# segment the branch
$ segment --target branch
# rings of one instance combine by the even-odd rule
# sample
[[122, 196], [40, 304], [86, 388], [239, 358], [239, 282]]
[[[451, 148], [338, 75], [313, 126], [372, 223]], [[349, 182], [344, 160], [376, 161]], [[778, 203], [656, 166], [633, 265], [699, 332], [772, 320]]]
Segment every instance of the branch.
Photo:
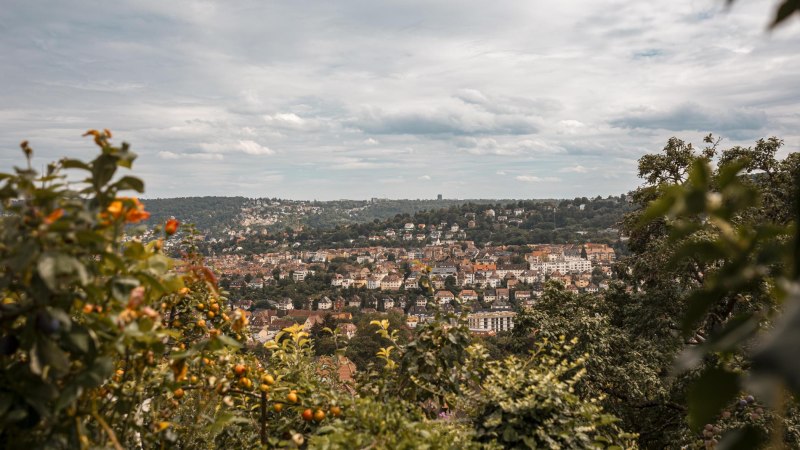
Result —
[[114, 432], [111, 428], [99, 414], [93, 410], [92, 415], [98, 422], [107, 434], [113, 445], [116, 450], [123, 450], [123, 448], [120, 444]]

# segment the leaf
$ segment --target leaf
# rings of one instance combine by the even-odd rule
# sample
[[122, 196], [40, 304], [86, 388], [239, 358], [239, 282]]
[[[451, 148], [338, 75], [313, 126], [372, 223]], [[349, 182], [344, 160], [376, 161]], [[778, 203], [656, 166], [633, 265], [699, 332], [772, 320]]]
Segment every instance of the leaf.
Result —
[[787, 384], [796, 394], [800, 394], [800, 358], [797, 357], [800, 346], [800, 294], [795, 293], [787, 302], [790, 306], [786, 310], [774, 329], [768, 336], [762, 346], [753, 356], [753, 372], [773, 375], [777, 374], [784, 378]]
[[673, 207], [676, 201], [675, 195], [669, 195], [672, 193], [667, 192], [660, 198], [650, 203], [650, 204], [638, 221], [637, 226], [640, 227], [644, 226], [656, 219], [665, 216]]
[[117, 277], [112, 280], [111, 287], [113, 297], [118, 301], [123, 303], [128, 301], [132, 290], [140, 285], [140, 281], [135, 278], [129, 277]]
[[782, 22], [789, 18], [792, 14], [800, 10], [800, 0], [785, 0], [778, 9], [775, 17], [773, 22], [770, 26], [770, 28], [774, 28]]
[[40, 256], [37, 266], [39, 275], [51, 291], [57, 291], [62, 282], [71, 282], [77, 279], [82, 285], [88, 284], [89, 279], [88, 274], [83, 264], [72, 256], [60, 253], [48, 252]]
[[78, 350], [83, 353], [89, 353], [93, 346], [93, 342], [90, 335], [83, 329], [72, 329], [66, 336], [70, 344]]
[[724, 188], [732, 182], [736, 181], [739, 174], [751, 161], [747, 158], [740, 158], [724, 165], [719, 169], [719, 173], [717, 177], [717, 182], [720, 188]]
[[133, 190], [139, 193], [144, 193], [144, 184], [142, 180], [138, 178], [130, 176], [124, 176], [113, 185], [119, 190]]
[[100, 385], [112, 375], [114, 368], [112, 359], [106, 356], [95, 359], [90, 369], [82, 373], [75, 381], [88, 390]]
[[701, 241], [697, 242], [690, 242], [680, 246], [672, 257], [670, 263], [670, 268], [676, 268], [680, 264], [685, 262], [687, 258], [694, 258], [701, 262], [713, 262], [725, 258], [727, 254], [726, 249], [718, 243], [713, 241]]
[[59, 347], [55, 341], [45, 337], [40, 337], [37, 340], [36, 349], [36, 353], [39, 359], [39, 363], [42, 368], [50, 366], [49, 367], [58, 372], [65, 372], [69, 369], [70, 361], [68, 355]]
[[682, 323], [682, 329], [684, 336], [690, 335], [693, 331], [697, 323], [705, 314], [710, 307], [724, 296], [724, 291], [715, 286], [709, 290], [700, 290], [692, 292], [686, 300], [688, 307]]
[[748, 450], [762, 448], [767, 438], [763, 432], [751, 424], [740, 429], [733, 430], [724, 434], [716, 449], [718, 450]]
[[75, 159], [66, 158], [61, 160], [61, 164], [63, 168], [70, 169], [80, 169], [88, 171], [92, 170], [90, 165], [82, 161]]
[[73, 403], [77, 398], [79, 396], [82, 394], [83, 390], [78, 384], [73, 382], [65, 386], [60, 392], [59, 396], [54, 405], [54, 410], [59, 411]]
[[759, 328], [759, 324], [758, 319], [751, 314], [742, 314], [728, 321], [720, 332], [714, 333], [706, 342], [699, 346], [687, 347], [678, 357], [675, 364], [674, 371], [680, 373], [696, 368], [702, 361], [704, 356], [710, 352], [727, 352], [733, 349], [755, 334]]
[[722, 369], [713, 367], [704, 371], [699, 378], [691, 385], [688, 396], [689, 420], [690, 427], [694, 430], [699, 430], [702, 426], [711, 421], [739, 391], [739, 375]]
[[242, 344], [229, 336], [228, 336], [224, 334], [221, 334], [216, 337], [220, 341], [224, 344], [231, 347], [237, 348], [237, 349], [242, 347]]
[[95, 159], [92, 163], [92, 172], [94, 184], [97, 187], [105, 186], [112, 178], [117, 169], [117, 158], [109, 154], [102, 154]]
[[238, 423], [249, 423], [249, 421], [243, 418], [228, 412], [224, 412], [219, 414], [214, 422], [206, 428], [208, 431], [213, 434], [219, 433], [221, 431], [227, 426], [231, 424]]

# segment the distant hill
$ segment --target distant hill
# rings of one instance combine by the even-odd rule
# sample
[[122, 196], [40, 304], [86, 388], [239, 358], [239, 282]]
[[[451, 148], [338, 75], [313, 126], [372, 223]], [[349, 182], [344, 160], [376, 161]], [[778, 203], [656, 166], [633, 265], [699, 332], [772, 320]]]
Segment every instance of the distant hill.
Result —
[[445, 209], [467, 203], [481, 204], [485, 205], [513, 202], [513, 200], [495, 200], [491, 199], [463, 200], [446, 199], [442, 200], [391, 200], [387, 199], [365, 200], [301, 201], [263, 198], [225, 197], [206, 196], [202, 197], [161, 198], [143, 200], [151, 216], [149, 224], [162, 223], [170, 217], [175, 217], [183, 223], [193, 223], [199, 230], [216, 232], [239, 225], [249, 216], [264, 217], [274, 217], [274, 222], [266, 226], [273, 231], [287, 227], [307, 227], [329, 229], [338, 226], [391, 219], [398, 215], [413, 215], [419, 211]]
[[143, 200], [151, 215], [150, 224], [161, 223], [173, 215], [183, 223], [193, 223], [208, 239], [203, 250], [210, 253], [237, 251], [248, 253], [259, 253], [286, 246], [303, 249], [379, 245], [418, 247], [439, 240], [470, 240], [480, 245], [489, 244], [523, 245], [527, 244], [601, 242], [611, 244], [624, 251], [617, 227], [623, 216], [633, 208], [624, 196], [612, 197], [578, 198], [567, 200], [381, 200], [296, 201], [270, 198], [220, 197], [197, 197]]
[[179, 198], [153, 199], [142, 200], [146, 208], [151, 214], [148, 224], [159, 224], [173, 216], [183, 223], [194, 223], [199, 230], [206, 231], [217, 231], [235, 223], [248, 199], [244, 197], [181, 197]]

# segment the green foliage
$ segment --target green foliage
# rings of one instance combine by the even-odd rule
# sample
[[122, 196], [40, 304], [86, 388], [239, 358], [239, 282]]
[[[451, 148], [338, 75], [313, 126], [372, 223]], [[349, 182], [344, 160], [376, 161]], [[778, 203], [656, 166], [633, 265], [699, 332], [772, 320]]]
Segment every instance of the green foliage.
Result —
[[498, 442], [505, 448], [625, 448], [633, 446], [635, 436], [622, 432], [614, 425], [619, 419], [602, 411], [597, 398], [581, 398], [576, 392], [576, 386], [586, 372], [582, 367], [586, 357], [580, 357], [572, 361], [566, 356], [577, 340], [567, 343], [561, 341], [558, 346], [550, 346], [546, 340], [541, 342], [531, 356], [525, 359], [511, 356], [501, 361], [489, 362], [479, 390], [471, 393], [472, 400], [477, 404], [475, 419], [477, 440], [485, 442]]
[[[25, 142], [22, 146], [29, 166], [1, 176], [0, 200], [5, 210], [0, 229], [1, 295], [0, 319], [3, 345], [0, 397], [0, 442], [56, 448], [78, 448], [97, 441], [117, 444], [123, 433], [149, 432], [150, 418], [133, 407], [154, 393], [148, 383], [166, 369], [155, 364], [172, 335], [162, 324], [159, 300], [183, 287], [182, 277], [171, 271], [173, 262], [161, 253], [158, 240], [146, 245], [136, 240], [120, 242], [125, 224], [141, 220], [146, 214], [136, 199], [118, 198], [117, 193], [128, 189], [141, 190], [142, 182], [128, 175], [113, 181], [119, 167], [129, 168], [135, 157], [126, 144], [116, 148], [109, 143], [110, 133], [91, 131], [101, 152], [91, 163], [66, 159], [51, 165], [42, 176], [30, 168], [31, 150]], [[81, 184], [67, 184], [64, 170], [72, 168], [84, 171], [89, 175]], [[124, 432], [115, 436], [114, 427]]]
[[349, 413], [340, 421], [320, 429], [318, 434], [309, 439], [309, 448], [330, 449], [378, 448], [393, 449], [460, 449], [483, 448], [471, 439], [474, 433], [472, 429], [464, 424], [446, 421], [427, 419], [421, 409], [412, 403], [398, 399], [379, 401], [370, 397], [356, 398], [348, 408]]
[[[671, 249], [666, 255], [667, 268], [692, 273], [680, 294], [686, 306], [681, 317], [681, 331], [691, 342], [678, 361], [678, 371], [702, 371], [688, 392], [689, 424], [695, 430], [706, 424], [704, 445], [715, 444], [718, 433], [707, 429], [731, 403], [749, 409], [752, 402], [741, 400], [741, 391], [754, 392], [778, 410], [775, 425], [762, 428], [774, 434], [785, 428], [786, 434], [778, 437], [793, 445], [798, 445], [797, 417], [786, 413], [794, 409], [777, 378], [796, 393], [800, 392], [795, 351], [800, 343], [795, 327], [797, 314], [800, 256], [797, 232], [797, 202], [787, 205], [790, 198], [785, 192], [800, 193], [794, 154], [782, 162], [774, 157], [783, 142], [774, 138], [758, 141], [755, 147], [745, 149], [737, 147], [722, 152], [718, 168], [713, 168], [707, 158], [688, 157], [681, 163], [687, 177], [656, 186], [649, 206], [639, 219], [640, 229], [660, 222], [660, 236], [651, 233], [649, 239]], [[753, 426], [731, 434], [721, 442], [731, 445], [738, 439], [754, 440]], [[769, 329], [774, 322], [777, 326], [774, 331], [758, 333], [761, 328]], [[787, 214], [787, 206], [795, 207], [794, 214]]]

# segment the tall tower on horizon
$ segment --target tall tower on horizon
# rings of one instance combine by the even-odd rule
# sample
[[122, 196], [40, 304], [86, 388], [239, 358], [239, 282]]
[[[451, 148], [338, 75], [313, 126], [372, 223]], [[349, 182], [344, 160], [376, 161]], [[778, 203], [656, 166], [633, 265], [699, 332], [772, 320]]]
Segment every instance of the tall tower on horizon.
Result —
[[437, 196], [437, 200], [441, 201], [443, 198], [442, 194], [438, 194]]

